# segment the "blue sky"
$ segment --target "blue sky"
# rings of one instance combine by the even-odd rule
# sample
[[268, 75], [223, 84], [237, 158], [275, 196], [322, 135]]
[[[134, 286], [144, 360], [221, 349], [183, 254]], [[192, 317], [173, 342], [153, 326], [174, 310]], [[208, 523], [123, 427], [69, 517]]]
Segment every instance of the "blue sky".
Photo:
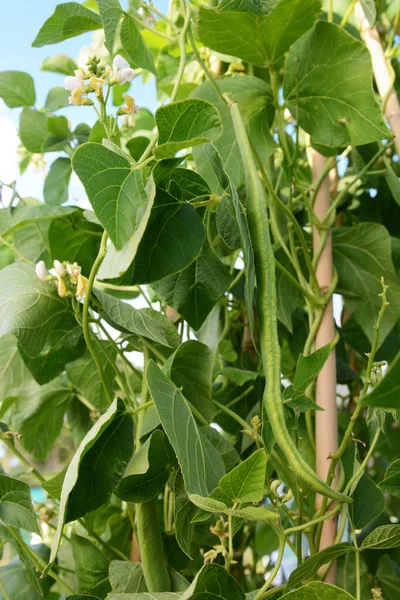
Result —
[[[41, 108], [44, 104], [47, 93], [53, 86], [63, 86], [63, 75], [40, 71], [43, 60], [56, 53], [62, 53], [76, 59], [80, 48], [90, 44], [92, 37], [91, 33], [86, 34], [64, 41], [59, 44], [32, 49], [31, 44], [43, 23], [54, 11], [57, 4], [61, 3], [54, 0], [41, 0], [34, 2], [30, 0], [2, 0], [2, 30], [0, 38], [0, 71], [9, 70], [25, 71], [34, 77], [37, 97], [36, 107]], [[0, 180], [7, 182], [17, 179], [19, 193], [42, 199], [43, 172], [35, 172], [31, 169], [21, 177], [18, 173], [16, 150], [18, 143], [17, 132], [20, 109], [8, 109], [0, 99]], [[132, 90], [136, 103], [140, 106], [155, 110], [156, 104], [154, 78], [143, 87], [139, 77], [133, 82]], [[74, 125], [82, 121], [93, 123], [95, 119], [94, 111], [87, 107], [69, 107], [57, 112], [66, 115]], [[159, 0], [153, 3], [162, 10], [166, 10], [167, 0]], [[57, 155], [53, 153], [47, 156], [48, 162], [46, 169]], [[121, 0], [121, 5], [126, 8], [127, 0]], [[79, 187], [74, 186], [75, 193]]]

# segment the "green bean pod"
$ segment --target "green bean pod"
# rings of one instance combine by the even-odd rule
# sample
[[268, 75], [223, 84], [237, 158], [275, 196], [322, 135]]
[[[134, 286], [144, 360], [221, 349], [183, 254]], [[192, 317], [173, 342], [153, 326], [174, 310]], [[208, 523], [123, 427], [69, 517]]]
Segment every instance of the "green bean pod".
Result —
[[277, 319], [275, 264], [270, 234], [266, 194], [259, 177], [249, 141], [237, 103], [231, 102], [230, 108], [236, 136], [246, 174], [247, 213], [250, 235], [254, 251], [257, 285], [257, 311], [259, 322], [260, 341], [262, 361], [267, 382], [263, 397], [264, 406], [276, 441], [283, 452], [293, 473], [314, 491], [340, 502], [352, 502], [351, 498], [330, 488], [314, 471], [303, 458], [292, 439], [286, 425], [284, 407], [281, 392], [281, 354], [278, 336]]
[[156, 509], [156, 499], [152, 501], [136, 504], [136, 514], [137, 536], [140, 549], [143, 572], [148, 592], [166, 592], [171, 590], [171, 583], [164, 555], [163, 546], [163, 542]]

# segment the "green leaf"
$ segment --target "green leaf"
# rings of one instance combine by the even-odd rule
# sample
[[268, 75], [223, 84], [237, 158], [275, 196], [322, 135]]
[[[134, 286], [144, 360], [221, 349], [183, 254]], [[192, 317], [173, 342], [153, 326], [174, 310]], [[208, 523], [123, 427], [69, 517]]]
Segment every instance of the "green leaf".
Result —
[[19, 136], [23, 145], [25, 146], [27, 150], [33, 153], [42, 153], [43, 151], [44, 145], [48, 136], [47, 125], [47, 117], [45, 113], [26, 107], [21, 112], [19, 124]]
[[323, 549], [323, 550], [306, 559], [303, 563], [292, 572], [287, 583], [286, 591], [292, 588], [297, 587], [304, 581], [310, 580], [317, 574], [320, 567], [331, 562], [347, 552], [354, 550], [352, 544], [348, 542], [343, 542]]
[[[270, 86], [257, 77], [242, 76], [224, 77], [216, 79], [223, 93], [229, 94], [238, 103], [240, 111], [253, 147], [263, 163], [274, 152], [276, 145], [270, 133], [269, 128], [274, 118], [274, 107]], [[192, 96], [211, 102], [219, 111], [223, 127], [223, 133], [214, 144], [220, 154], [226, 172], [236, 187], [244, 183], [245, 173], [234, 129], [229, 107], [220, 97], [210, 82], [205, 82], [193, 91]], [[205, 146], [198, 146], [193, 149], [193, 155], [200, 174], [211, 184], [214, 191], [218, 191], [218, 180], [211, 167], [205, 152]]]
[[383, 512], [386, 506], [385, 498], [383, 493], [375, 484], [371, 478], [364, 474], [359, 481], [355, 490], [352, 495], [353, 501], [349, 508], [349, 512], [355, 529], [361, 529], [366, 526]]
[[108, 573], [110, 561], [105, 553], [98, 548], [88, 539], [73, 533], [71, 534], [71, 544], [78, 582], [79, 591], [90, 591], [104, 598], [111, 589], [110, 583], [108, 577]]
[[323, 600], [354, 600], [354, 597], [338, 587], [329, 584], [318, 582], [313, 582], [299, 588], [295, 591], [290, 592], [281, 597], [281, 600], [321, 600], [323, 597]]
[[321, 10], [321, 4], [319, 0], [308, 0], [307, 5], [301, 0], [281, 0], [271, 14], [266, 16], [259, 16], [246, 12], [232, 12], [220, 11], [219, 7], [215, 9], [200, 8], [198, 30], [200, 38], [205, 45], [218, 52], [234, 56], [259, 66], [271, 65], [280, 59], [296, 40], [312, 27]]
[[62, 379], [57, 390], [52, 383], [51, 389], [46, 393], [41, 394], [40, 401], [33, 412], [24, 420], [22, 425], [19, 430], [21, 437], [21, 445], [37, 460], [44, 460], [47, 456], [60, 432], [64, 421], [64, 417], [68, 403], [72, 397], [72, 392], [68, 387], [62, 386]]
[[189, 500], [196, 506], [202, 510], [213, 513], [226, 513], [228, 508], [226, 504], [212, 498], [204, 497], [194, 494], [189, 494]]
[[188, 340], [179, 346], [177, 350], [169, 357], [164, 367], [164, 372], [181, 391], [186, 398], [207, 420], [211, 420], [215, 413], [215, 408], [212, 402], [211, 395], [214, 358], [209, 348], [205, 345], [195, 340]]
[[142, 566], [140, 563], [134, 562], [120, 561], [114, 560], [110, 563], [109, 572], [109, 578], [113, 593], [119, 592], [120, 593], [134, 593], [145, 592], [147, 588], [146, 587]]
[[151, 214], [147, 227], [137, 251], [133, 265], [132, 283], [152, 283], [183, 270], [187, 267], [199, 256], [205, 240], [205, 230], [200, 216], [189, 203], [171, 202], [170, 197], [165, 199], [165, 205], [163, 201], [165, 196], [157, 193], [156, 201]]
[[191, 546], [194, 534], [194, 525], [192, 521], [193, 516], [198, 512], [195, 506], [190, 501], [187, 493], [185, 489], [184, 482], [180, 469], [175, 476], [173, 488], [174, 496], [174, 514], [175, 532], [176, 540], [181, 550], [191, 559]]
[[246, 216], [244, 209], [240, 201], [235, 187], [230, 179], [225, 172], [221, 157], [216, 149], [213, 145], [208, 145], [205, 150], [209, 161], [217, 177], [222, 188], [228, 191], [240, 236], [245, 266], [245, 298], [247, 314], [251, 331], [254, 332], [254, 312], [253, 308], [256, 289], [256, 281], [253, 250]]
[[374, 0], [360, 0], [360, 4], [363, 10], [363, 11], [368, 23], [371, 28], [374, 26], [376, 18], [376, 8]]
[[190, 598], [201, 600], [212, 598], [216, 600], [245, 600], [245, 595], [241, 587], [234, 577], [227, 572], [222, 566], [215, 564], [210, 564], [203, 567], [197, 575], [190, 586], [181, 596], [181, 600], [187, 600]]
[[[140, 240], [144, 230], [154, 198], [153, 187], [154, 183], [151, 177], [146, 183], [143, 170], [132, 171], [130, 162], [122, 156], [99, 144], [87, 143], [81, 145], [74, 153], [72, 164], [74, 169], [85, 187], [89, 199], [96, 215], [105, 228], [117, 250], [122, 250], [126, 244], [134, 239], [136, 248]], [[133, 252], [131, 259], [135, 258]]]
[[156, 75], [157, 72], [152, 53], [150, 51], [143, 38], [137, 25], [129, 15], [125, 15], [122, 21], [120, 34], [123, 51], [131, 65], [135, 68], [142, 68], [147, 70]]
[[153, 361], [150, 361], [147, 368], [146, 376], [150, 392], [156, 406], [161, 422], [170, 442], [174, 449], [181, 467], [185, 483], [186, 490], [190, 493], [206, 497], [216, 487], [225, 470], [222, 459], [209, 440], [201, 435], [187, 402], [179, 389], [171, 383]]
[[18, 528], [21, 528], [34, 533], [39, 533], [36, 517], [33, 509], [31, 497], [31, 491], [29, 485], [26, 483], [0, 473], [0, 519], [4, 524]]
[[[66, 371], [68, 379], [89, 402], [99, 410], [105, 410], [109, 405], [108, 396], [101, 382], [96, 365], [89, 351], [87, 349], [84, 355], [66, 366]], [[95, 346], [98, 357], [103, 370], [108, 389], [108, 393], [113, 396], [115, 373], [114, 366], [116, 355], [116, 349], [114, 345], [107, 341], [92, 337], [92, 342]]]
[[178, 600], [182, 597], [179, 593], [171, 592], [155, 592], [151, 593], [143, 592], [142, 593], [130, 594], [118, 593], [116, 594], [112, 593], [108, 595], [107, 600]]
[[0, 402], [9, 396], [16, 394], [25, 381], [30, 379], [30, 374], [23, 361], [18, 349], [18, 344], [16, 338], [11, 334], [7, 334], [1, 338], [0, 351]]
[[244, 370], [233, 367], [225, 367], [220, 370], [221, 375], [229, 378], [239, 386], [243, 386], [246, 382], [255, 380], [259, 376], [258, 372], [254, 371]]
[[155, 118], [159, 133], [159, 138], [158, 145], [155, 150], [155, 156], [159, 159], [171, 157], [180, 150], [218, 139], [222, 132], [222, 126], [220, 116], [217, 109], [209, 102], [203, 100], [193, 99], [188, 99], [180, 102], [175, 102], [158, 108], [155, 114]]
[[372, 73], [370, 55], [364, 44], [333, 23], [318, 21], [314, 28], [300, 39], [290, 50], [284, 77], [284, 95], [289, 109], [300, 124], [312, 137], [312, 143], [333, 147], [340, 147], [350, 145], [362, 145], [391, 136], [383, 121], [381, 111], [376, 101], [372, 86]]
[[72, 173], [71, 160], [68, 158], [59, 157], [52, 164], [49, 172], [46, 178], [43, 191], [45, 202], [50, 205], [60, 205], [67, 201], [68, 197], [68, 187], [71, 174]]
[[378, 487], [384, 491], [389, 493], [393, 496], [400, 498], [400, 458], [391, 464], [386, 471], [384, 480], [380, 483]]
[[9, 108], [34, 106], [36, 100], [36, 96], [33, 78], [29, 74], [18, 71], [4, 71], [0, 73], [0, 96]]
[[[44, 595], [46, 597], [54, 581], [49, 577], [42, 579], [33, 564], [31, 556], [28, 556], [26, 551], [20, 543], [17, 547], [20, 558], [13, 559], [9, 563], [0, 567], [0, 600], [43, 600]], [[48, 555], [48, 550], [47, 546], [41, 545], [36, 546], [32, 546], [32, 550], [43, 559], [47, 559]], [[14, 545], [16, 545], [14, 538], [11, 537], [10, 542]], [[9, 595], [2, 595], [5, 593]]]
[[223, 477], [219, 483], [220, 490], [233, 501], [242, 503], [249, 502], [257, 502], [261, 501], [264, 495], [266, 460], [265, 450], [261, 449], [255, 452], [248, 458]]
[[[61, 496], [57, 529], [53, 542], [49, 564], [46, 571], [54, 564], [60, 544], [65, 523], [72, 521], [85, 515], [101, 506], [107, 501], [118, 484], [131, 457], [133, 449], [133, 425], [131, 416], [127, 415], [122, 401], [116, 399], [86, 435], [69, 464], [64, 479]], [[92, 489], [96, 489], [96, 494], [92, 494]]]
[[31, 224], [40, 225], [44, 222], [63, 217], [76, 211], [76, 207], [69, 207], [49, 206], [42, 204], [36, 204], [32, 206], [18, 206], [13, 209], [12, 213], [7, 209], [0, 209], [0, 235], [4, 236], [5, 235], [16, 231]]
[[52, 113], [59, 109], [64, 107], [69, 106], [69, 102], [70, 92], [61, 87], [54, 87], [49, 90], [46, 98], [45, 105], [45, 109], [47, 113]]
[[361, 223], [349, 228], [338, 229], [333, 236], [333, 249], [334, 261], [339, 277], [337, 292], [344, 295], [347, 309], [354, 317], [372, 344], [374, 334], [374, 326], [383, 300], [378, 296], [382, 291], [381, 278], [384, 277], [385, 283], [389, 285], [387, 296], [389, 304], [385, 312], [380, 329], [380, 343], [384, 340], [397, 321], [400, 309], [400, 280], [394, 269], [391, 257], [391, 238], [386, 228], [377, 223]]
[[385, 600], [398, 600], [400, 592], [400, 567], [393, 561], [392, 561], [388, 555], [385, 555], [380, 558], [376, 574], [378, 584], [382, 589], [382, 593]]
[[129, 332], [146, 338], [164, 346], [176, 348], [180, 345], [180, 337], [174, 325], [162, 314], [150, 308], [136, 309], [132, 306], [108, 294], [103, 293], [96, 289], [95, 292], [96, 296], [100, 302], [106, 317], [114, 327], [124, 332]]
[[[336, 563], [337, 565], [337, 585], [349, 593], [352, 597], [356, 597], [357, 591], [356, 555], [356, 552], [348, 552], [337, 559]], [[358, 558], [360, 574], [361, 590], [361, 598], [369, 600], [371, 593], [371, 587], [372, 583], [368, 571], [368, 567], [361, 553]]]
[[[218, 205], [216, 213], [216, 223], [219, 235], [220, 235], [226, 245], [233, 250], [240, 248], [241, 244], [240, 236], [237, 224], [233, 205], [229, 197], [224, 196]], [[201, 168], [200, 163], [197, 168]]]
[[164, 487], [169, 478], [170, 472], [176, 465], [176, 459], [171, 447], [163, 432], [157, 429], [145, 442], [134, 455], [125, 472], [115, 492], [118, 497], [127, 502], [133, 502], [137, 503], [146, 502], [154, 499]]
[[106, 46], [112, 58], [114, 55], [114, 45], [116, 34], [120, 19], [124, 14], [120, 5], [119, 0], [97, 0], [97, 2], [104, 29]]
[[361, 546], [362, 548], [381, 549], [388, 549], [400, 546], [400, 525], [384, 525], [376, 528], [363, 539]]
[[84, 595], [80, 594], [77, 595], [67, 596], [65, 600], [101, 600], [96, 596], [90, 595], [90, 596], [83, 594]]
[[152, 285], [153, 289], [171, 306], [180, 313], [194, 330], [199, 330], [214, 306], [227, 290], [231, 280], [228, 268], [221, 262], [212, 248], [206, 242], [200, 255], [190, 266], [176, 274], [165, 278]]
[[400, 407], [400, 399], [398, 393], [400, 386], [400, 354], [398, 354], [392, 362], [388, 370], [385, 375], [366, 397], [362, 399], [361, 404], [374, 407], [387, 408], [392, 408], [396, 409]]
[[332, 349], [332, 343], [329, 343], [307, 356], [300, 354], [297, 362], [296, 369], [293, 381], [293, 389], [291, 394], [291, 398], [294, 399], [304, 394], [309, 385], [315, 380], [329, 357]]
[[81, 213], [76, 212], [64, 218], [56, 219], [51, 221], [48, 233], [48, 239], [50, 248], [51, 258], [59, 260], [60, 262], [67, 261], [71, 263], [77, 262], [82, 268], [83, 275], [89, 276], [90, 271], [99, 249], [101, 237], [103, 231], [102, 227], [95, 223], [86, 220]]
[[232, 514], [236, 517], [247, 520], [262, 521], [268, 521], [278, 519], [279, 517], [278, 513], [268, 510], [262, 507], [246, 507], [232, 510]]
[[23, 350], [31, 357], [35, 357], [42, 349], [48, 336], [59, 321], [69, 309], [67, 302], [58, 296], [57, 289], [53, 282], [44, 282], [38, 279], [33, 268], [22, 263], [7, 266], [2, 272], [2, 283], [0, 291], [0, 337], [10, 332], [17, 337]]
[[44, 60], [41, 66], [41, 70], [46, 71], [57, 73], [68, 76], [73, 74], [76, 69], [77, 71], [78, 66], [74, 60], [64, 54], [56, 54]]
[[240, 456], [234, 446], [213, 427], [208, 426], [204, 426], [200, 428], [200, 432], [203, 436], [207, 437], [220, 454], [224, 462], [226, 471], [230, 471], [240, 460]]
[[33, 47], [41, 47], [45, 45], [55, 44], [69, 38], [74, 37], [83, 33], [101, 28], [102, 24], [100, 16], [94, 12], [85, 8], [81, 4], [74, 2], [69, 2], [57, 5], [54, 14], [48, 18], [40, 30], [32, 44]]

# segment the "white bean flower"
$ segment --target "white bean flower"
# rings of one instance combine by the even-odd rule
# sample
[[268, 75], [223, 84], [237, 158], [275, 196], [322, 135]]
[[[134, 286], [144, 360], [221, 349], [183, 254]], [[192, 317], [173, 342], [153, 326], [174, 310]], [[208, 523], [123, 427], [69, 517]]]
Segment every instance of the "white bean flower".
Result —
[[73, 92], [78, 89], [82, 92], [86, 91], [85, 90], [85, 86], [83, 78], [83, 73], [81, 69], [74, 70], [75, 76], [67, 76], [64, 80], [64, 88], [69, 91]]
[[35, 269], [37, 275], [42, 281], [46, 281], [48, 276], [48, 272], [44, 261], [42, 260], [36, 264]]
[[135, 73], [134, 69], [130, 68], [129, 64], [121, 55], [116, 55], [113, 61], [113, 81], [119, 84], [123, 84], [127, 82], [131, 82], [135, 77]]
[[61, 277], [63, 277], [66, 275], [66, 271], [64, 265], [58, 260], [54, 260], [53, 264], [57, 275]]

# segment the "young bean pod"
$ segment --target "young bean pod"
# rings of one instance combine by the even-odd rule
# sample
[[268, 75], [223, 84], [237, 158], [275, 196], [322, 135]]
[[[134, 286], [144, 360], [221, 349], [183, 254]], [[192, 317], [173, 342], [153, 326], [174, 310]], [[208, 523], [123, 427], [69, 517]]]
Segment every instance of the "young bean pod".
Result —
[[281, 392], [281, 354], [278, 336], [275, 271], [274, 255], [270, 236], [266, 194], [259, 177], [249, 141], [237, 103], [231, 101], [230, 108], [236, 136], [246, 174], [247, 213], [250, 235], [254, 251], [257, 285], [257, 308], [262, 361], [267, 382], [263, 397], [264, 406], [276, 441], [283, 452], [293, 473], [314, 491], [340, 502], [351, 502], [351, 498], [332, 489], [320, 478], [303, 458], [291, 437], [286, 425], [284, 407]]
[[149, 592], [163, 592], [170, 591], [171, 587], [171, 583], [166, 563], [163, 552], [163, 543], [156, 510], [156, 499], [136, 505], [137, 536], [139, 544], [144, 575], [147, 588]]

